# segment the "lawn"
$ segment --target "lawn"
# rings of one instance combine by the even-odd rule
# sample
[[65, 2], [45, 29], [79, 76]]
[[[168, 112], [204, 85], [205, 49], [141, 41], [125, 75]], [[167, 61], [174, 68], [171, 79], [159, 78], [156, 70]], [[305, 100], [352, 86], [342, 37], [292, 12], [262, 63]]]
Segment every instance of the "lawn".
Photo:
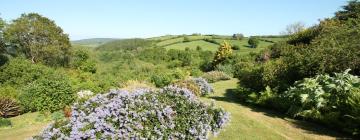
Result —
[[27, 113], [16, 117], [10, 118], [12, 125], [11, 127], [4, 127], [0, 128], [0, 139], [3, 140], [22, 140], [30, 138], [35, 135], [42, 131], [50, 122], [50, 121], [49, 117], [45, 117], [43, 118], [39, 117], [39, 113], [37, 112], [35, 113]]
[[268, 139], [278, 140], [287, 139], [296, 139], [294, 140], [303, 139], [311, 140], [326, 139], [335, 139], [341, 137], [341, 135], [335, 132], [330, 130], [311, 123], [290, 119], [283, 116], [272, 111], [246, 106], [240, 103], [239, 98], [235, 90], [238, 86], [236, 78], [231, 80], [219, 82], [212, 84], [215, 90], [215, 93], [208, 97], [203, 97], [202, 100], [209, 101], [214, 100], [215, 104], [223, 108], [227, 111], [231, 113], [231, 121], [224, 129], [220, 131], [219, 135], [212, 139], [230, 139], [228, 140], [237, 139], [242, 139], [246, 140], [249, 139], [253, 140]]

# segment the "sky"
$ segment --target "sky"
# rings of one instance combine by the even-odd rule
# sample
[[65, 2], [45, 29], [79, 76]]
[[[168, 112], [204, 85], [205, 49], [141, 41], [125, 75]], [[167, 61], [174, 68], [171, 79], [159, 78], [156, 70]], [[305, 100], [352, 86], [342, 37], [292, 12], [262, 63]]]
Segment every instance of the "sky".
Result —
[[138, 37], [145, 38], [171, 34], [173, 35], [199, 33], [204, 34], [211, 34], [230, 35], [236, 33], [242, 33], [246, 36], [257, 35], [275, 35], [285, 30], [286, 26], [292, 23], [298, 22], [302, 22], [309, 26], [316, 24], [322, 19], [333, 16], [336, 11], [341, 10], [341, 6], [346, 4], [348, 0], [1, 0], [0, 5], [0, 17], [9, 22], [14, 19], [18, 18], [22, 13], [36, 12], [55, 21], [57, 25], [61, 27], [65, 33], [69, 34], [71, 40], [91, 38], [129, 38]]

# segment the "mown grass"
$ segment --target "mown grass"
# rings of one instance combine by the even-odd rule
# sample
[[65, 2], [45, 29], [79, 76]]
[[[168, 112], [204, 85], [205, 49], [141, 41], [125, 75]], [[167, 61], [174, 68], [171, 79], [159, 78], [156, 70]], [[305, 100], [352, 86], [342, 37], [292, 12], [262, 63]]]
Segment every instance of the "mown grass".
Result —
[[231, 80], [219, 82], [212, 84], [215, 90], [215, 93], [207, 97], [203, 97], [202, 100], [209, 101], [214, 100], [215, 104], [223, 108], [227, 111], [231, 113], [231, 120], [229, 124], [222, 130], [220, 132], [218, 136], [212, 138], [212, 139], [219, 140], [227, 139], [232, 140], [234, 139], [239, 140], [261, 140], [266, 139], [273, 140], [292, 139], [296, 140], [301, 139], [307, 140], [330, 139], [336, 139], [342, 136], [338, 133], [311, 123], [290, 119], [275, 112], [271, 111], [248, 106], [241, 104], [240, 99], [237, 95], [236, 89], [238, 85], [236, 78]]
[[27, 113], [16, 117], [10, 118], [12, 125], [11, 127], [4, 127], [0, 128], [0, 139], [3, 140], [22, 140], [30, 138], [35, 135], [39, 133], [50, 123], [50, 119], [47, 117], [42, 118], [40, 117], [38, 112], [34, 112], [36, 113]]

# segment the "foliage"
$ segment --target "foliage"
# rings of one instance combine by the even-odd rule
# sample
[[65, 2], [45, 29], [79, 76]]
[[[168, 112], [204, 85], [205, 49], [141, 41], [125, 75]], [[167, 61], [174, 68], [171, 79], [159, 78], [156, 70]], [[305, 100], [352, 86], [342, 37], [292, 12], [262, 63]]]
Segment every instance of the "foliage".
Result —
[[0, 117], [0, 127], [5, 127], [13, 125], [12, 124], [11, 120], [4, 118]]
[[200, 89], [201, 93], [201, 95], [207, 95], [213, 93], [213, 89], [211, 85], [203, 78], [199, 77], [200, 78], [192, 78], [191, 80], [195, 82]]
[[42, 133], [34, 139], [121, 139], [125, 138], [144, 139], [207, 139], [210, 132], [215, 132], [222, 128], [229, 119], [229, 114], [221, 109], [218, 109], [200, 102], [191, 92], [185, 89], [171, 86], [156, 92], [140, 89], [132, 93], [122, 90], [117, 91], [115, 90], [103, 95], [98, 95], [82, 104], [78, 104], [73, 107], [71, 119], [65, 122], [52, 124]]
[[347, 73], [351, 70], [347, 70], [343, 73], [337, 73], [332, 77], [328, 75], [319, 75], [314, 78], [306, 78], [302, 81], [296, 82], [295, 86], [290, 88], [283, 96], [285, 96], [291, 104], [288, 112], [295, 117], [301, 117], [322, 122], [330, 126], [338, 128], [358, 136], [359, 132], [360, 122], [359, 120], [360, 112], [358, 107], [360, 106], [360, 102], [358, 102], [360, 98], [360, 78]]
[[65, 118], [64, 113], [61, 111], [55, 111], [57, 112], [53, 112], [51, 115], [52, 120], [56, 122], [57, 122]]
[[242, 40], [244, 37], [244, 35], [240, 33], [240, 35], [238, 32], [237, 34], [233, 34], [232, 38], [238, 40]]
[[291, 35], [305, 30], [305, 24], [301, 22], [296, 22], [292, 24], [291, 24], [286, 27], [285, 31], [280, 34], [287, 35]]
[[197, 96], [201, 96], [202, 94], [200, 87], [192, 80], [190, 79], [186, 80], [180, 80], [173, 83], [172, 85], [174, 85], [181, 88], [185, 88], [192, 92], [193, 94]]
[[13, 117], [19, 115], [20, 115], [21, 109], [20, 111], [20, 107], [16, 101], [12, 99], [8, 98], [0, 98], [0, 117], [3, 118]]
[[221, 44], [218, 50], [215, 54], [213, 61], [213, 66], [215, 66], [223, 61], [224, 61], [232, 55], [232, 50], [230, 44], [228, 42], [224, 41], [223, 44]]
[[233, 45], [232, 48], [234, 50], [240, 50], [240, 46], [238, 45]]
[[335, 13], [337, 15], [334, 17], [340, 20], [347, 20], [351, 18], [360, 18], [360, 2], [357, 0], [350, 0], [347, 5], [343, 6], [343, 10], [339, 11]]
[[139, 39], [135, 38], [133, 39], [123, 39], [111, 41], [100, 46], [95, 49], [98, 51], [109, 51], [126, 50], [136, 50], [141, 48], [148, 47], [152, 46], [153, 42], [151, 40]]
[[249, 44], [251, 48], [256, 48], [259, 44], [260, 42], [258, 38], [254, 37], [250, 37], [248, 41], [248, 45]]
[[211, 71], [206, 73], [202, 76], [202, 77], [206, 79], [208, 82], [212, 83], [223, 80], [228, 80], [232, 78], [223, 72], [221, 71]]
[[44, 77], [40, 79], [33, 82], [25, 87], [24, 92], [20, 97], [20, 103], [24, 106], [25, 112], [32, 111], [50, 111], [52, 112], [63, 109], [65, 106], [70, 104], [74, 102], [76, 98], [76, 96], [73, 92], [73, 90], [68, 80], [62, 75], [54, 75], [51, 77]]
[[157, 75], [158, 74], [154, 75], [151, 78], [151, 82], [155, 84], [156, 87], [163, 87], [170, 84], [174, 79], [172, 75], [168, 74], [163, 74]]
[[96, 65], [94, 61], [90, 59], [89, 51], [85, 49], [78, 49], [74, 51], [74, 55], [72, 57], [72, 65], [73, 67], [82, 71], [87, 72], [96, 73]]
[[18, 45], [18, 51], [22, 53], [29, 59], [33, 62], [41, 62], [47, 65], [54, 66], [67, 66], [70, 60], [70, 50], [71, 46], [69, 40], [68, 35], [63, 33], [63, 30], [55, 24], [55, 22], [47, 18], [35, 13], [31, 13], [27, 14], [22, 14], [21, 17], [15, 20], [9, 25], [6, 28], [4, 32], [6, 40], [7, 40], [11, 43]]
[[19, 91], [13, 87], [8, 85], [2, 85], [0, 88], [0, 98], [8, 98], [12, 99], [17, 100], [19, 95]]
[[52, 69], [43, 65], [39, 64], [33, 64], [30, 62], [26, 60], [19, 58], [15, 58], [10, 61], [6, 64], [1, 67], [0, 68], [0, 83], [4, 85], [24, 86], [25, 85], [31, 82], [36, 80], [45, 75], [47, 75], [53, 71]]
[[216, 66], [214, 70], [216, 71], [220, 71], [225, 73], [231, 77], [233, 77], [234, 70], [232, 65], [230, 64], [220, 64]]

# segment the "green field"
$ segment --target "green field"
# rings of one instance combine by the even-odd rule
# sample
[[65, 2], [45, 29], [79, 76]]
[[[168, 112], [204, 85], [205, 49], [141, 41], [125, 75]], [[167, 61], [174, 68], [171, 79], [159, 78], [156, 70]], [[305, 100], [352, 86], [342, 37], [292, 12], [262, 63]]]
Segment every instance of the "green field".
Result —
[[[161, 43], [165, 44], [170, 42], [174, 43], [175, 42], [180, 42], [178, 43], [173, 44], [169, 43], [172, 45], [165, 45], [165, 47], [167, 50], [174, 49], [181, 50], [185, 50], [185, 48], [190, 48], [188, 49], [194, 50], [198, 47], [197, 46], [201, 47], [203, 50], [207, 50], [215, 52], [218, 49], [219, 45], [214, 43], [207, 42], [203, 40], [198, 40], [187, 42], [178, 41], [182, 39], [183, 38], [175, 38], [177, 39], [172, 39], [160, 42]], [[218, 43], [223, 43], [224, 40], [228, 42], [232, 45], [236, 45], [240, 47], [240, 49], [239, 50], [235, 50], [233, 51], [239, 54], [247, 54], [251, 52], [259, 52], [267, 47], [273, 43], [262, 41], [260, 41], [259, 46], [256, 48], [250, 48], [248, 42], [248, 38], [245, 38], [241, 40], [223, 39], [213, 39]], [[192, 37], [198, 39], [201, 37], [197, 36], [199, 37]], [[279, 41], [281, 40], [279, 39], [278, 39]]]

